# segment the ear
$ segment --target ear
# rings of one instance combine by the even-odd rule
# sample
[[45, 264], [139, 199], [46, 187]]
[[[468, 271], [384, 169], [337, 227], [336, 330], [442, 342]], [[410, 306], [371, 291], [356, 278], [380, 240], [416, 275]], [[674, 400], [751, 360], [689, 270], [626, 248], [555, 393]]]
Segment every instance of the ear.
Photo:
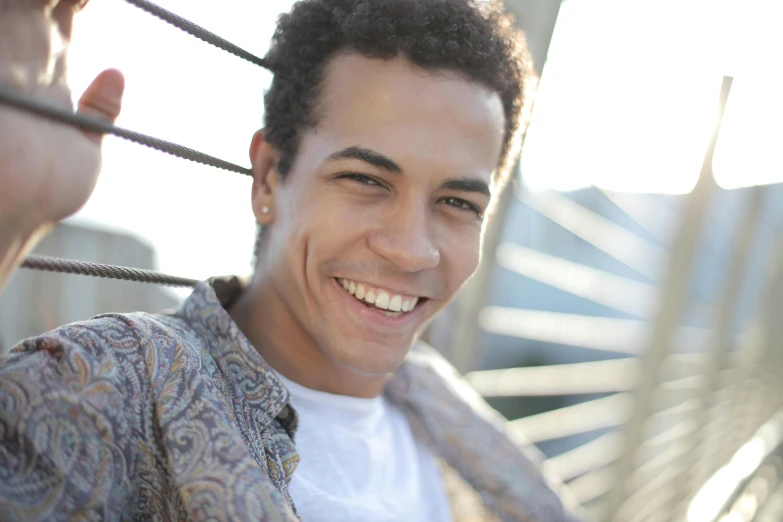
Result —
[[265, 130], [256, 131], [253, 137], [250, 148], [250, 156], [254, 181], [253, 180], [251, 200], [253, 211], [257, 222], [262, 225], [268, 225], [274, 221], [275, 209], [274, 205], [277, 185], [279, 181], [279, 174], [276, 167], [279, 156], [278, 150], [265, 140]]

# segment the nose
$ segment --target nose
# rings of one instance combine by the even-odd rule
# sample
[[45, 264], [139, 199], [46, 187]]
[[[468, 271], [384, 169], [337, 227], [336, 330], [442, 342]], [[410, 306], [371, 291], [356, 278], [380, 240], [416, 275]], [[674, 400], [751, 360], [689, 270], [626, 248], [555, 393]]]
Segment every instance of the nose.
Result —
[[371, 232], [369, 239], [370, 248], [378, 255], [397, 266], [401, 270], [405, 272], [416, 272], [437, 267], [440, 262], [440, 252], [433, 239], [427, 205], [402, 205], [387, 214], [381, 225]]

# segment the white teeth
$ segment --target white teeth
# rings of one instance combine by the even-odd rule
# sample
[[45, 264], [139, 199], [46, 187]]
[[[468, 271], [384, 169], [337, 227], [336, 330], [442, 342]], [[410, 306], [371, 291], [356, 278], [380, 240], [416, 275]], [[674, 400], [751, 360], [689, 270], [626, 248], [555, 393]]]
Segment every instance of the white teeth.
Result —
[[402, 310], [402, 297], [398, 295], [395, 295], [391, 300], [388, 307], [388, 310], [397, 312]]
[[376, 307], [383, 309], [389, 309], [390, 297], [387, 292], [381, 291], [377, 297], [375, 304]]
[[405, 299], [400, 295], [390, 294], [385, 291], [380, 291], [376, 294], [375, 290], [366, 288], [364, 284], [355, 282], [344, 278], [338, 278], [339, 284], [358, 299], [374, 305], [384, 311], [385, 314], [394, 317], [398, 316], [405, 312], [413, 310], [418, 302], [418, 298]]

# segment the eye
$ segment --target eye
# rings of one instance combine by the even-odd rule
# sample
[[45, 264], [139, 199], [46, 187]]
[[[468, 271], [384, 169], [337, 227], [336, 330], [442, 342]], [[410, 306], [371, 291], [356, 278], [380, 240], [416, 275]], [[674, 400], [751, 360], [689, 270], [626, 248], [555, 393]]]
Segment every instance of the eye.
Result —
[[448, 205], [454, 207], [460, 210], [471, 211], [475, 213], [479, 218], [483, 217], [481, 210], [474, 204], [462, 199], [454, 197], [446, 197], [439, 200]]
[[370, 176], [364, 174], [356, 173], [347, 173], [345, 174], [341, 174], [337, 179], [349, 179], [361, 184], [373, 186], [382, 186], [380, 182]]

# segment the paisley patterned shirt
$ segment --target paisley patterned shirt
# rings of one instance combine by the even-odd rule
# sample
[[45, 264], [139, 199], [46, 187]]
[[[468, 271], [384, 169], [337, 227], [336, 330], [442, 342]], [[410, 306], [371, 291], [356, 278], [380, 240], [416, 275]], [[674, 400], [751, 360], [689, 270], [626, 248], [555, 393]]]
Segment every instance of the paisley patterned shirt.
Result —
[[[289, 393], [225, 311], [242, 290], [237, 278], [202, 282], [178, 311], [167, 314], [107, 314], [22, 342], [0, 361], [0, 520], [298, 521], [287, 487], [299, 461], [294, 442], [298, 418], [288, 403]], [[404, 411], [415, 432], [428, 444], [442, 465], [455, 519], [554, 522], [575, 520], [538, 469], [536, 452], [513, 443], [504, 431], [504, 420], [459, 378], [455, 370], [432, 349], [420, 344], [412, 350], [385, 390], [387, 397]]]

